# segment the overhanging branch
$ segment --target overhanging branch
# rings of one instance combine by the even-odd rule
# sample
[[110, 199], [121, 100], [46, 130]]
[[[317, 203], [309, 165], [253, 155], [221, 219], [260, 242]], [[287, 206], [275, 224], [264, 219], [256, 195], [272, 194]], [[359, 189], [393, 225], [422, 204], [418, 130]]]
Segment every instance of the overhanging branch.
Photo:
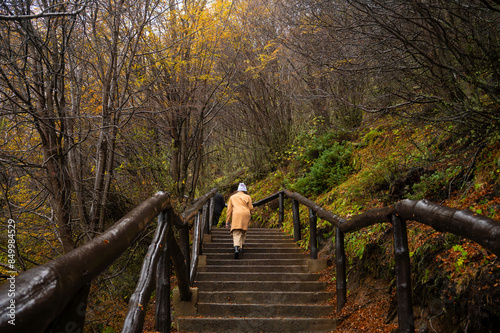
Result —
[[69, 16], [73, 16], [77, 15], [81, 12], [82, 12], [86, 5], [84, 4], [81, 5], [75, 4], [75, 6], [80, 6], [82, 7], [78, 9], [73, 11], [65, 12], [46, 12], [44, 11], [38, 14], [26, 15], [0, 15], [0, 21], [20, 21], [36, 19], [43, 18], [47, 18]]

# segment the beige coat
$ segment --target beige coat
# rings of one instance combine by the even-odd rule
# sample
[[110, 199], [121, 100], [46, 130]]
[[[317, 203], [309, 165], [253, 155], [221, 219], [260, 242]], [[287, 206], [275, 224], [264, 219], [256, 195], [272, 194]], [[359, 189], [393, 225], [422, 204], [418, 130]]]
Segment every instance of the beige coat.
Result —
[[232, 218], [231, 228], [231, 232], [234, 229], [238, 229], [247, 230], [251, 217], [251, 211], [253, 208], [251, 197], [243, 192], [237, 192], [236, 194], [232, 195], [229, 199], [227, 206], [226, 219], [226, 223], [229, 223]]

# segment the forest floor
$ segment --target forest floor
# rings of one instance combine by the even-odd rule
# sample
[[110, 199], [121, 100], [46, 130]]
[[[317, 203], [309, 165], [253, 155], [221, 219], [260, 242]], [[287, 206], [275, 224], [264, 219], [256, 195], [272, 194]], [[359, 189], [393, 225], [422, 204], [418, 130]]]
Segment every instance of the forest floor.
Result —
[[[338, 319], [338, 325], [336, 330], [331, 332], [372, 332], [381, 333], [392, 332], [398, 328], [397, 321], [391, 308], [391, 301], [394, 295], [388, 292], [389, 288], [387, 281], [367, 277], [365, 280], [351, 284], [348, 289], [347, 303], [340, 312], [333, 310], [332, 317]], [[321, 281], [325, 281], [329, 283], [328, 291], [336, 294], [335, 275], [335, 267], [330, 266], [321, 272]], [[334, 297], [329, 301], [336, 310], [337, 299]]]

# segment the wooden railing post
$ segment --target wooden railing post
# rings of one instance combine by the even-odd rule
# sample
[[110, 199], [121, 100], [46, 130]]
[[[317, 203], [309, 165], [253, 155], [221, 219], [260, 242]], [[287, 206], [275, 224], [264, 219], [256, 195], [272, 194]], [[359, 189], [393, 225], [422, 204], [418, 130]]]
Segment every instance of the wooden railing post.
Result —
[[336, 278], [337, 300], [337, 312], [340, 312], [341, 310], [347, 302], [346, 279], [346, 260], [344, 244], [344, 234], [338, 226], [336, 229], [336, 240], [335, 244], [336, 252]]
[[299, 204], [297, 200], [293, 199], [292, 200], [293, 219], [294, 233], [294, 241], [297, 242], [302, 239], [301, 238], [300, 217], [299, 208]]
[[190, 258], [189, 235], [189, 227], [187, 223], [185, 226], [179, 229], [179, 246], [182, 254], [185, 261], [186, 272], [189, 276]]
[[128, 303], [128, 310], [121, 333], [141, 333], [143, 330], [144, 321], [148, 304], [155, 286], [156, 271], [158, 267], [158, 263], [164, 251], [164, 245], [168, 235], [168, 229], [164, 217], [164, 213], [160, 212], [158, 216], [158, 225], [142, 265], [141, 270], [136, 288]]
[[317, 217], [315, 212], [310, 207], [309, 211], [310, 227], [310, 253], [311, 259], [318, 259], [317, 235]]
[[209, 225], [208, 232], [210, 235], [213, 223], [214, 216], [215, 202], [215, 197], [211, 197], [213, 198], [210, 198], [209, 210], [209, 214], [208, 225]]
[[[209, 229], [210, 225], [209, 220], [209, 202], [207, 202], [203, 207], [203, 226], [202, 231], [201, 240], [203, 240], [204, 234], [209, 234]], [[201, 248], [200, 250], [200, 254], [202, 254], [201, 252]]]
[[199, 227], [198, 248], [198, 255], [202, 255], [202, 249], [201, 244], [203, 243], [204, 235], [209, 232], [207, 232], [208, 227], [206, 221], [207, 223], [208, 209], [208, 205], [206, 202], [203, 206], [202, 210], [198, 212], [199, 219], [200, 219], [199, 223]]
[[284, 194], [285, 193], [281, 192], [279, 194], [279, 216], [278, 227], [281, 228], [282, 228], [284, 220]]
[[171, 320], [170, 301], [171, 303], [170, 294], [170, 278], [171, 266], [170, 255], [171, 243], [170, 236], [172, 236], [170, 229], [172, 226], [172, 222], [171, 211], [169, 210], [160, 214], [159, 219], [164, 218], [167, 230], [167, 237], [164, 244], [163, 252], [159, 260], [157, 268], [156, 291], [155, 329], [157, 331], [163, 333], [170, 332]]
[[196, 268], [198, 260], [200, 244], [199, 240], [202, 226], [201, 225], [201, 221], [200, 212], [198, 212], [196, 216], [195, 223], [193, 230], [192, 252], [191, 256], [190, 271], [189, 270], [190, 285], [192, 285], [193, 284], [196, 273]]
[[393, 214], [392, 219], [394, 239], [395, 267], [396, 272], [397, 292], [398, 321], [399, 327], [399, 332], [410, 333], [414, 332], [414, 320], [412, 308], [412, 294], [410, 266], [410, 259], [409, 255], [407, 234], [406, 227], [406, 222], [399, 217]]
[[175, 239], [173, 234], [172, 229], [169, 230], [168, 239], [170, 240], [172, 265], [173, 265], [177, 278], [180, 297], [180, 301], [190, 301], [192, 296], [189, 283], [189, 267], [190, 266], [186, 267], [186, 261], [184, 256], [180, 248]]

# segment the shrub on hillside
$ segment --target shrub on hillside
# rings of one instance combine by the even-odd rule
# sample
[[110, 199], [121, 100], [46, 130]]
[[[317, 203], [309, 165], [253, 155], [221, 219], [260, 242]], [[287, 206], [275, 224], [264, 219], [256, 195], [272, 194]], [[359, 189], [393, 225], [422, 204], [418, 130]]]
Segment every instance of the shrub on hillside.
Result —
[[339, 184], [347, 178], [347, 176], [353, 172], [353, 168], [351, 164], [351, 160], [353, 152], [353, 145], [349, 142], [334, 142], [331, 146], [321, 152], [319, 155], [314, 161], [308, 173], [303, 177], [299, 178], [293, 186], [293, 190], [294, 190], [305, 195], [319, 194], [329, 190], [332, 187]]

